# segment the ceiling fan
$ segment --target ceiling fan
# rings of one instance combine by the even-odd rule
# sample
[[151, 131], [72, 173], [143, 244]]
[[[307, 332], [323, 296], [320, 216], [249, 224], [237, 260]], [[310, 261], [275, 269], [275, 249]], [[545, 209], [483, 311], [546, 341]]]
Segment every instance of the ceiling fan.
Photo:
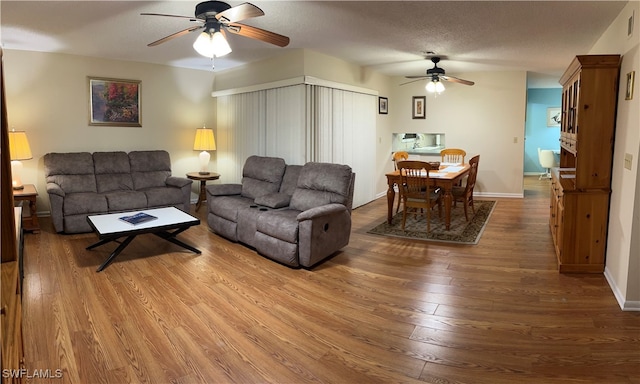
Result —
[[399, 85], [403, 85], [426, 79], [430, 79], [426, 86], [427, 91], [440, 93], [440, 92], [444, 91], [444, 87], [440, 81], [448, 81], [471, 86], [475, 84], [473, 81], [466, 80], [451, 76], [445, 75], [445, 70], [437, 66], [441, 59], [439, 56], [434, 56], [429, 59], [434, 63], [434, 67], [426, 70], [426, 75], [418, 76], [406, 76], [407, 79], [416, 79]]
[[211, 58], [223, 56], [231, 52], [231, 48], [226, 40], [225, 30], [231, 33], [269, 43], [283, 48], [289, 44], [289, 38], [273, 32], [239, 23], [239, 21], [264, 15], [263, 11], [253, 4], [245, 3], [232, 7], [228, 4], [220, 1], [204, 1], [195, 6], [195, 17], [153, 13], [141, 13], [141, 15], [171, 17], [188, 19], [199, 24], [166, 36], [147, 45], [153, 47], [175, 38], [196, 31], [202, 30], [193, 47], [199, 54]]

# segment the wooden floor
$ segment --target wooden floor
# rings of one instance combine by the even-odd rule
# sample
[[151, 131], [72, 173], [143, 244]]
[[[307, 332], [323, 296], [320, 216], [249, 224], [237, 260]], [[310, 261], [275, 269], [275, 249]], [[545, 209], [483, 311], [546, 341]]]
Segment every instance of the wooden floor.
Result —
[[[640, 383], [640, 313], [622, 312], [603, 275], [561, 275], [557, 271], [548, 225], [548, 182], [526, 177], [525, 199], [500, 199], [478, 246], [463, 246], [412, 241], [366, 234], [367, 230], [386, 219], [386, 200], [381, 198], [353, 212], [354, 224], [350, 244], [333, 258], [310, 271], [290, 269], [273, 262], [240, 245], [229, 242], [209, 232], [206, 222], [179, 235], [182, 240], [198, 246], [204, 253], [197, 255], [149, 235], [139, 237], [101, 274], [94, 271], [114, 246], [85, 251], [96, 240], [95, 235], [56, 235], [48, 219], [42, 219], [42, 233], [25, 236], [24, 323], [26, 366], [30, 371], [62, 369], [62, 379], [32, 379], [28, 382], [79, 383], [388, 383], [407, 382], [450, 383]], [[204, 219], [204, 207], [199, 214]]]

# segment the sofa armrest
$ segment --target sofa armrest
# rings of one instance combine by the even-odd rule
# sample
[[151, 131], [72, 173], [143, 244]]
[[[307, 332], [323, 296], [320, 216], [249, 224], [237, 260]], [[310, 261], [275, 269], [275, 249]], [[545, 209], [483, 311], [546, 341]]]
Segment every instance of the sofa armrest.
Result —
[[169, 176], [166, 180], [166, 184], [169, 186], [174, 187], [181, 188], [188, 185], [192, 184], [194, 182], [190, 179], [181, 177], [171, 176]]
[[344, 205], [336, 203], [332, 203], [312, 208], [302, 212], [298, 214], [297, 219], [299, 223], [306, 220], [312, 220], [324, 216], [330, 215], [334, 215], [341, 212], [347, 211], [347, 209]]
[[51, 195], [55, 195], [63, 197], [65, 196], [65, 193], [61, 186], [55, 183], [48, 182], [46, 185], [46, 189], [47, 193]]
[[214, 184], [206, 186], [207, 195], [214, 196], [240, 195], [242, 191], [242, 184]]

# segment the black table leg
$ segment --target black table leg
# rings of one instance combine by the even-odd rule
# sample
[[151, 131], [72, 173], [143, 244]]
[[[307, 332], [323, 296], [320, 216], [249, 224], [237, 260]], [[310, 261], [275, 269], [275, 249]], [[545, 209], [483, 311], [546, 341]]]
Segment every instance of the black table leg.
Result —
[[196, 248], [189, 245], [177, 239], [175, 236], [189, 228], [182, 228], [172, 232], [167, 232], [165, 231], [152, 233], [155, 235], [175, 244], [180, 246], [193, 252], [199, 254], [202, 252]]
[[[117, 255], [121, 253], [123, 249], [127, 247], [132, 240], [137, 236], [135, 235], [131, 235], [126, 238], [97, 269], [97, 273], [101, 271], [105, 268], [114, 260]], [[89, 247], [93, 248], [97, 246], [112, 241], [110, 240], [106, 241], [104, 240]]]

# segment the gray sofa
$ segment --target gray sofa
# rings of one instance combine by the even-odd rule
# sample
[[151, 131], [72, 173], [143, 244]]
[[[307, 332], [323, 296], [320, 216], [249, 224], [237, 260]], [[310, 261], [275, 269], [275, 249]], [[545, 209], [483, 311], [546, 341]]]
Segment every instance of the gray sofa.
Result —
[[169, 153], [162, 150], [153, 151], [107, 152], [48, 153], [44, 157], [44, 168], [51, 208], [51, 217], [56, 232], [75, 233], [91, 232], [92, 230], [86, 219], [87, 215], [159, 207], [174, 206], [189, 213], [192, 179], [171, 176], [171, 165]]
[[351, 213], [354, 189], [355, 175], [348, 165], [311, 162], [304, 165], [287, 165], [282, 158], [251, 156], [246, 160], [243, 170], [241, 184], [214, 184], [206, 187], [208, 211], [207, 222], [212, 231], [234, 242], [240, 242], [255, 248], [258, 253], [291, 267], [311, 267], [330, 256], [348, 244], [351, 230]]

